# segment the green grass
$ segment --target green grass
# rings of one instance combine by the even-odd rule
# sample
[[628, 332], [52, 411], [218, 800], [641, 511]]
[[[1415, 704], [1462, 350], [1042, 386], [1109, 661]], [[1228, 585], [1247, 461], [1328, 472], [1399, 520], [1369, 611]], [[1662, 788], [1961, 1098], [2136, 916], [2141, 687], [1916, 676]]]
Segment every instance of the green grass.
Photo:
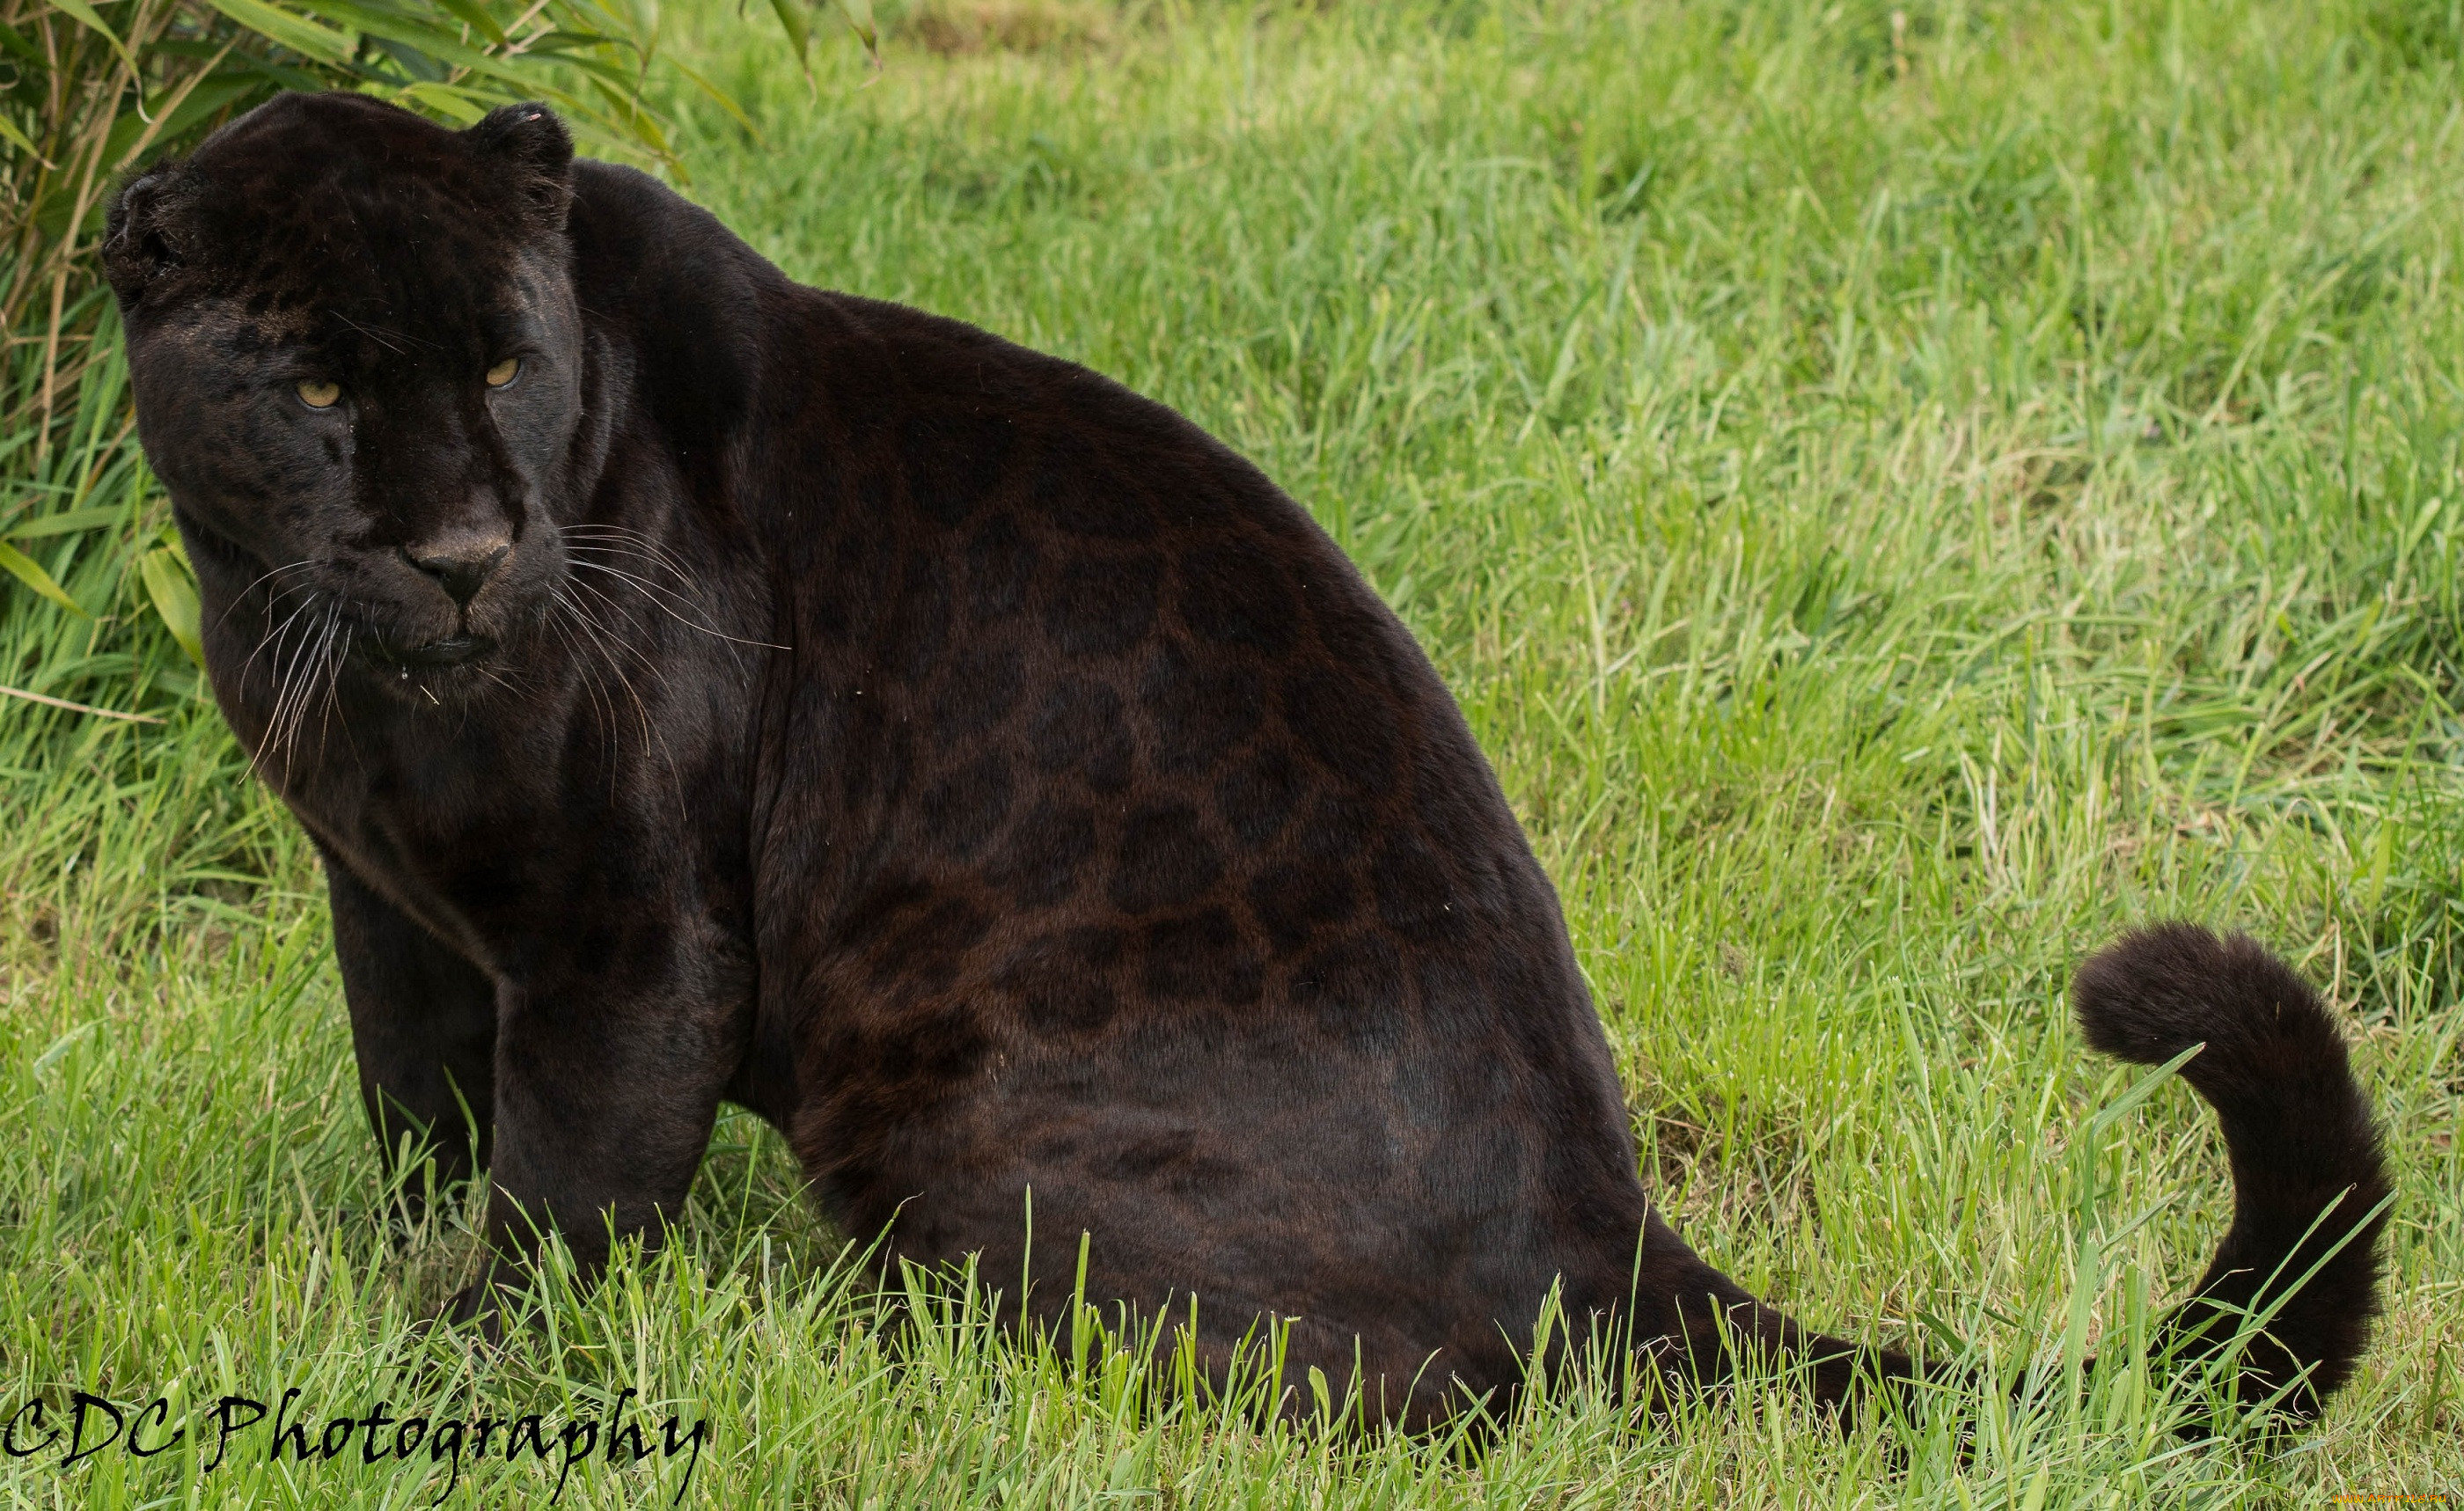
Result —
[[[851, 1288], [779, 1141], [746, 1117], [724, 1120], [678, 1243], [580, 1298], [551, 1286], [548, 1326], [490, 1356], [413, 1328], [472, 1261], [469, 1235], [431, 1227], [398, 1253], [367, 1215], [385, 1197], [359, 1111], [318, 876], [127, 583], [65, 537], [45, 562], [103, 623], [89, 626], [11, 585], [0, 597], [0, 683], [169, 719], [159, 728], [0, 705], [0, 1403], [85, 1386], [124, 1401], [302, 1391], [317, 1412], [579, 1412], [626, 1386], [714, 1427], [689, 1497], [703, 1505], [2308, 1505], [2337, 1494], [2464, 1495], [2464, 23], [2444, 0], [1930, 3], [1360, 4], [1290, 9], [961, 0], [893, 25], [877, 79], [842, 51], [809, 90], [790, 60], [716, 11], [671, 13], [675, 42], [745, 100], [761, 139], [688, 103], [692, 192], [795, 276], [948, 312], [1118, 376], [1232, 440], [1317, 513], [1403, 614], [1454, 687], [1556, 882], [1625, 1074], [1648, 1178], [1705, 1256], [1808, 1322], [1872, 1339], [1962, 1337], [1995, 1361], [2061, 1361], [2070, 1326], [2124, 1337], [2204, 1264], [2228, 1201], [2212, 1124], [2178, 1084], [2091, 1135], [2131, 1078], [2082, 1053], [2062, 1008], [2070, 965], [2126, 923], [2175, 914], [2256, 931], [2343, 1003], [2398, 1171], [2387, 1322], [2361, 1377], [2306, 1436], [2183, 1450], [2164, 1392], [2114, 1374], [2078, 1403], [1985, 1420], [1963, 1462], [1948, 1413], [1837, 1434], [1773, 1387], [1638, 1429], [1593, 1392], [1530, 1403], [1484, 1456], [1249, 1427], [1188, 1405], [1141, 1410], [1127, 1366], [1013, 1347], [967, 1317]], [[262, 1434], [208, 1476], [192, 1437], [161, 1459], [0, 1460], [13, 1504], [427, 1504], [443, 1472], [264, 1462]], [[156, 529], [162, 510], [99, 410], [82, 490]], [[591, 1464], [560, 1504], [664, 1504], [681, 1474]], [[530, 1459], [464, 1473], [447, 1504], [536, 1503], [556, 1480]]]

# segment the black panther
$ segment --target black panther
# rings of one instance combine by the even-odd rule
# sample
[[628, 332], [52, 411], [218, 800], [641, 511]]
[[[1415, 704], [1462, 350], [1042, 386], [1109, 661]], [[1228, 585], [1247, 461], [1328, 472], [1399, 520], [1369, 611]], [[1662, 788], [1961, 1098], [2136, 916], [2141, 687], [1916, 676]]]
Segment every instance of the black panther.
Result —
[[[593, 1268], [614, 1236], [653, 1239], [685, 1196], [723, 1100], [783, 1129], [831, 1216], [894, 1257], [1020, 1277], [1032, 1191], [1031, 1310], [1060, 1315], [1088, 1233], [1087, 1299], [1163, 1317], [1219, 1372], [1265, 1318], [1288, 1322], [1287, 1370], [1315, 1365], [1375, 1417], [1421, 1424], [1513, 1391], [1551, 1286], [1582, 1327], [1614, 1327], [1662, 1372], [1716, 1380], [1742, 1343], [1802, 1361], [1824, 1400], [1913, 1370], [1908, 1358], [1803, 1330], [1701, 1260], [1651, 1208], [1611, 1056], [1551, 890], [1451, 698], [1409, 635], [1306, 513], [1247, 462], [1174, 412], [1089, 372], [942, 318], [792, 283], [708, 215], [640, 172], [574, 159], [567, 132], [542, 106], [510, 106], [457, 133], [363, 97], [284, 95], [123, 187], [104, 253], [125, 322], [142, 435], [202, 582], [210, 683], [232, 728], [321, 850], [366, 1108], [389, 1152], [423, 1135], [447, 1180], [487, 1173], [495, 1260], [451, 1310], [487, 1320], [545, 1228]], [[2308, 1408], [2349, 1372], [2372, 1311], [2384, 1176], [2368, 1112], [2329, 1017], [2299, 979], [2255, 946], [2176, 927], [2132, 938], [2080, 974], [2078, 1005], [2092, 1043], [2149, 1063], [2204, 1040], [2186, 1074], [2220, 1111], [2239, 1193], [2234, 1228], [2176, 1325], [2196, 1343], [2231, 1305], [2283, 1302], [2240, 1379]]]

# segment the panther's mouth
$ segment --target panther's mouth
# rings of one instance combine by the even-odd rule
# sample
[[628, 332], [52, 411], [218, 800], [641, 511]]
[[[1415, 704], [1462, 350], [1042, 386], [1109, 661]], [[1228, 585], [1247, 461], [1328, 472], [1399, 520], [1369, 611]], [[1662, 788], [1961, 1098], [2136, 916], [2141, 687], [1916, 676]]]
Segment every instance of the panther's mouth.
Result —
[[435, 641], [410, 649], [403, 658], [407, 664], [422, 668], [449, 668], [462, 665], [484, 655], [495, 648], [496, 643], [489, 637], [476, 635], [462, 635]]
[[440, 669], [463, 666], [495, 649], [496, 642], [489, 636], [465, 634], [436, 640], [413, 646], [392, 650], [385, 658], [405, 669]]

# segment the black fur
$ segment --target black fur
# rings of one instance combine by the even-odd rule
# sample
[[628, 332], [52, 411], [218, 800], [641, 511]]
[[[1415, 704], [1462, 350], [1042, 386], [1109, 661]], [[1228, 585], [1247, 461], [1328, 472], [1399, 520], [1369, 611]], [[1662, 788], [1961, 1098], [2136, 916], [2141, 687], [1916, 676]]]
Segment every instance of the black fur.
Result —
[[2355, 1081], [2335, 1020], [2306, 981], [2246, 935], [2222, 938], [2193, 925], [2172, 922], [2135, 931], [2084, 964], [2074, 976], [2074, 998], [2082, 1032], [2094, 1047], [2129, 1062], [2161, 1064], [2195, 1043], [2205, 1046], [2179, 1073], [2215, 1108], [2230, 1154], [2235, 1192], [2234, 1221], [2190, 1298], [2167, 1318], [2159, 1342], [2186, 1360], [2205, 1357], [2227, 1344], [2245, 1317], [2278, 1308], [2245, 1354], [2233, 1387], [2242, 1401], [2263, 1400], [2289, 1386], [2286, 1409], [2304, 1416], [2347, 1380], [2365, 1345], [2377, 1297], [2387, 1177], [2368, 1103]]
[[1088, 1299], [1196, 1319], [1199, 1355], [1220, 1370], [1265, 1315], [1291, 1320], [1288, 1364], [1359, 1389], [1372, 1413], [1418, 1422], [1510, 1392], [1552, 1286], [1579, 1335], [1611, 1328], [1664, 1369], [1717, 1379], [1739, 1343], [1807, 1361], [1824, 1400], [1910, 1363], [1801, 1329], [1702, 1261], [1649, 1207], [1614, 1065], [1551, 889], [1456, 707], [1409, 635], [1301, 508], [1212, 436], [1094, 373], [919, 312], [794, 285], [702, 211], [638, 172], [581, 161], [543, 108], [515, 106], [458, 135], [357, 96], [283, 96], [129, 186], [114, 208], [105, 254], [128, 330], [141, 432], [198, 570], [215, 696], [324, 856], [363, 1093], [381, 1135], [424, 1129], [448, 1180], [488, 1170], [497, 1263], [454, 1307], [480, 1317], [543, 1221], [595, 1267], [613, 1234], [653, 1239], [686, 1195], [722, 1098], [784, 1129], [832, 1215], [928, 1265], [979, 1253], [982, 1274], [1014, 1285], [1033, 1191], [1032, 1312], [1060, 1317], [1089, 1233]]

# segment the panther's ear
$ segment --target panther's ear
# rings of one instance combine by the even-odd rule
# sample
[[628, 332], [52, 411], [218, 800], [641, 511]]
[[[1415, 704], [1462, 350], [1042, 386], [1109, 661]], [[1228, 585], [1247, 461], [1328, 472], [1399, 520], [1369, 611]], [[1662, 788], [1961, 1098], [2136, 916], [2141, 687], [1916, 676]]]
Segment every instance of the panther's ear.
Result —
[[195, 186], [183, 163], [152, 168], [123, 186], [110, 204], [102, 251], [105, 274], [124, 310], [137, 306], [156, 280], [183, 265], [195, 239], [187, 226]]
[[516, 175], [516, 182], [546, 230], [561, 230], [569, 208], [571, 168], [574, 152], [571, 137], [558, 117], [545, 104], [527, 102], [498, 107], [463, 134], [474, 148], [502, 162]]

